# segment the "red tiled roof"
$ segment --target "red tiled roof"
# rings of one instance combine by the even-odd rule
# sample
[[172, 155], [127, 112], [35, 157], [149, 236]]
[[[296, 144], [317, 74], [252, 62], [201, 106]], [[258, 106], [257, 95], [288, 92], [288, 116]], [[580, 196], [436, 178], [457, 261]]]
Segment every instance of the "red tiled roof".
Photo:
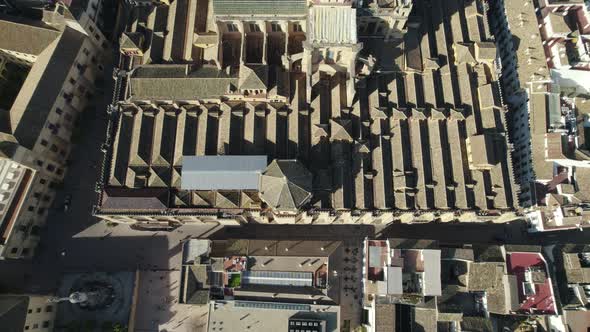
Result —
[[551, 179], [547, 184], [546, 188], [547, 192], [556, 192], [556, 189], [559, 184], [564, 183], [568, 183], [569, 177], [568, 173], [567, 171], [564, 171], [560, 172]]
[[[509, 274], [516, 276], [518, 287], [518, 296], [520, 304], [518, 311], [522, 313], [551, 314], [555, 314], [556, 310], [555, 299], [550, 279], [547, 272], [545, 261], [540, 253], [512, 253], [507, 255], [507, 264]], [[534, 283], [535, 294], [527, 296], [524, 292], [525, 272], [530, 268], [539, 269], [545, 272], [546, 276], [545, 280], [541, 283]]]

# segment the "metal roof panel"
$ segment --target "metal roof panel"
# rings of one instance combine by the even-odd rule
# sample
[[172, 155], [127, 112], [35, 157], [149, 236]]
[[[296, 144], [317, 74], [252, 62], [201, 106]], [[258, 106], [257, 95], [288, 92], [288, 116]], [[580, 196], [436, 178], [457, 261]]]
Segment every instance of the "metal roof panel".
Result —
[[184, 190], [258, 190], [260, 183], [260, 175], [267, 165], [267, 157], [263, 155], [261, 156], [183, 156], [183, 163], [181, 179], [181, 188]]

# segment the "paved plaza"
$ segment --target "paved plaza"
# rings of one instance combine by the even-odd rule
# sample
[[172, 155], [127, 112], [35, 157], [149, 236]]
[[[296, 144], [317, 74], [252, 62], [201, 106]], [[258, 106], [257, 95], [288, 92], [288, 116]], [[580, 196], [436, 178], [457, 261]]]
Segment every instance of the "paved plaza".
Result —
[[178, 303], [178, 298], [181, 276], [181, 272], [177, 270], [171, 271], [158, 270], [154, 271], [141, 271], [139, 277], [139, 282], [138, 299], [135, 326], [136, 331], [171, 331], [182, 332], [203, 331], [207, 328], [208, 309], [208, 305], [190, 305]]

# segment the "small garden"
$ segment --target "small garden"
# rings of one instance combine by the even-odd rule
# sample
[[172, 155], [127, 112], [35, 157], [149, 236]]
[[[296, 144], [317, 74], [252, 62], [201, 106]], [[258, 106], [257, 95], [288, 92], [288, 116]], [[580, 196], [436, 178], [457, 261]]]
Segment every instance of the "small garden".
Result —
[[241, 284], [241, 274], [239, 273], [232, 273], [229, 277], [228, 283], [228, 287], [233, 288], [239, 287]]

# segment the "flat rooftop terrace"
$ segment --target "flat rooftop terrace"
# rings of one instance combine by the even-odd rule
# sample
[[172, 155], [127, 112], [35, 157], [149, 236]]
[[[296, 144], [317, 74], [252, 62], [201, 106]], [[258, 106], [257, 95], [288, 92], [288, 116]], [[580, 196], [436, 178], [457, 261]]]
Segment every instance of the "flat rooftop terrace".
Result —
[[211, 303], [208, 326], [210, 331], [256, 331], [265, 332], [288, 331], [288, 319], [294, 317], [311, 317], [326, 320], [326, 332], [332, 332], [339, 331], [339, 306], [331, 306], [303, 305], [259, 302], [237, 301], [230, 301], [225, 303], [219, 302]]

